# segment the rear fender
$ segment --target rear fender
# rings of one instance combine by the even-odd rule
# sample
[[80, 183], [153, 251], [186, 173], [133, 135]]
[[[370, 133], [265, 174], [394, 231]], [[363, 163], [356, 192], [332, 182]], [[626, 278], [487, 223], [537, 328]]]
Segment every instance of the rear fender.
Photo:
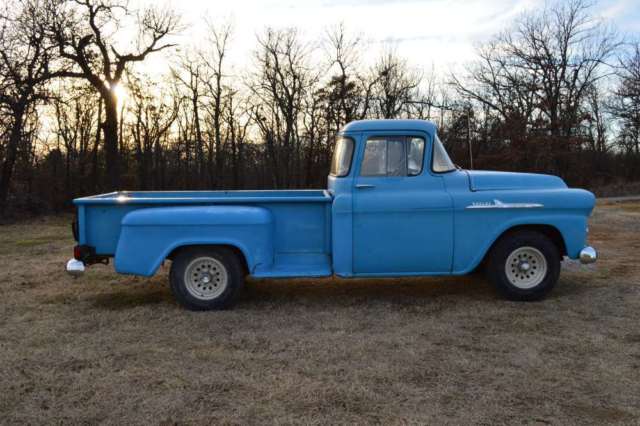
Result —
[[121, 230], [115, 255], [115, 268], [118, 273], [146, 276], [152, 276], [171, 252], [180, 247], [198, 245], [225, 245], [234, 247], [241, 251], [245, 258], [250, 273], [259, 265], [269, 267], [273, 262], [273, 218], [270, 210], [260, 207], [215, 205], [209, 206], [162, 207], [136, 210], [124, 216], [121, 223]]

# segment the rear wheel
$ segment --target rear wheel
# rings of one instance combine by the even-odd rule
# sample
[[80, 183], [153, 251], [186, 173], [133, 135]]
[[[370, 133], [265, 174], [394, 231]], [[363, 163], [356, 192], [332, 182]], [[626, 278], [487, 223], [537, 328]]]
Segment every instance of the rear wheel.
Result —
[[181, 250], [175, 257], [171, 266], [170, 277], [171, 289], [178, 302], [188, 309], [193, 310], [208, 310], [223, 309], [231, 306], [242, 288], [244, 281], [244, 275], [242, 265], [236, 254], [224, 247], [194, 247]]
[[560, 256], [558, 248], [547, 236], [534, 231], [519, 231], [503, 237], [495, 244], [489, 255], [487, 273], [490, 280], [504, 297], [510, 300], [525, 301], [541, 300], [553, 289], [557, 282], [560, 270]]

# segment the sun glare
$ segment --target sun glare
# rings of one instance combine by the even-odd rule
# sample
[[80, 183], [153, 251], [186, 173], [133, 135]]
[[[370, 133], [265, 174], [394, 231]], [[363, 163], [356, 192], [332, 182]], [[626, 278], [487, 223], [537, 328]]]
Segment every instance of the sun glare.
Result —
[[128, 93], [126, 87], [125, 88], [122, 84], [118, 84], [111, 87], [111, 91], [115, 94], [118, 102], [118, 106], [121, 107], [124, 103], [128, 96]]

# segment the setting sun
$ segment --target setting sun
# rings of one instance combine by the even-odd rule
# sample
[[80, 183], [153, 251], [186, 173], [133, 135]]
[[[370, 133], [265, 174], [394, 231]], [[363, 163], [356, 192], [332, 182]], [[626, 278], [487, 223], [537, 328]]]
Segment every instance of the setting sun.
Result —
[[126, 88], [126, 87], [121, 84], [116, 84], [111, 87], [111, 91], [115, 94], [118, 102], [118, 106], [120, 109], [128, 97], [128, 92]]

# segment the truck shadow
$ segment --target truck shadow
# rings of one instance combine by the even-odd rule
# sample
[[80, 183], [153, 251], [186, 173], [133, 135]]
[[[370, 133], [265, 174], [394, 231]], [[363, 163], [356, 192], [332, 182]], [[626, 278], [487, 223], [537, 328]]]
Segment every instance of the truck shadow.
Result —
[[119, 289], [95, 295], [91, 299], [92, 305], [96, 308], [112, 311], [118, 311], [132, 309], [137, 307], [153, 305], [164, 305], [175, 304], [171, 293], [168, 287], [159, 287], [155, 286], [144, 289], [136, 288]]
[[[481, 275], [460, 277], [431, 277], [360, 279], [344, 279], [334, 278], [312, 279], [248, 279], [242, 293], [237, 301], [236, 307], [242, 309], [260, 308], [267, 306], [324, 306], [349, 306], [372, 302], [411, 305], [423, 303], [425, 300], [446, 297], [465, 300], [492, 300], [498, 298], [493, 289]], [[177, 306], [166, 280], [155, 278], [151, 280], [136, 280], [126, 279], [113, 286], [109, 291], [103, 292], [87, 297], [94, 308], [112, 311], [126, 310], [144, 306]]]
[[[252, 309], [298, 307], [302, 305], [308, 308], [315, 306], [322, 307], [349, 307], [367, 303], [379, 303], [403, 306], [413, 306], [422, 305], [432, 300], [457, 302], [466, 301], [495, 303], [503, 300], [481, 274], [458, 277], [431, 277], [352, 279], [329, 278], [317, 279], [248, 279], [242, 293], [236, 303], [237, 309]], [[108, 291], [90, 297], [91, 304], [96, 308], [113, 311], [126, 310], [146, 306], [178, 307], [166, 281], [157, 278], [150, 281], [142, 280], [134, 283], [124, 282]], [[563, 279], [550, 295], [548, 299], [558, 299], [577, 296], [589, 290], [577, 279]]]
[[446, 278], [438, 277], [351, 279], [330, 278], [324, 279], [266, 280], [249, 279], [239, 305], [256, 306], [275, 303], [284, 304], [327, 305], [343, 306], [359, 304], [363, 302], [376, 302], [408, 305], [421, 304], [425, 300], [445, 297], [459, 299], [487, 300], [496, 298], [495, 292], [482, 276]]

